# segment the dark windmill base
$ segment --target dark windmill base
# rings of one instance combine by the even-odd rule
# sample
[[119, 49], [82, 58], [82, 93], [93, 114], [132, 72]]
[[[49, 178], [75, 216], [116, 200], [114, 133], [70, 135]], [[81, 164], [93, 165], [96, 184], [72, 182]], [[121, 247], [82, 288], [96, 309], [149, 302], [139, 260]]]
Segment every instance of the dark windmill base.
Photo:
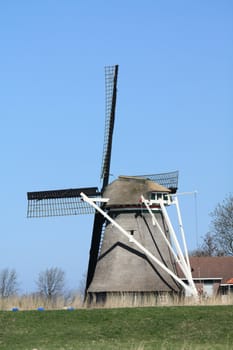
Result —
[[96, 307], [94, 306], [103, 307], [140, 307], [172, 304], [176, 303], [182, 299], [183, 293], [182, 291], [178, 292], [162, 292], [156, 291], [158, 292], [114, 292], [112, 293], [108, 292], [92, 293], [88, 293], [86, 300], [87, 307]]
[[[171, 299], [180, 295], [182, 291], [179, 285], [171, 277], [152, 261], [131, 242], [117, 229], [108, 224], [105, 230], [104, 238], [97, 264], [93, 280], [87, 291], [87, 297], [86, 301], [90, 305], [110, 303], [116, 304], [127, 300], [128, 305], [135, 305], [135, 303], [141, 305], [150, 303], [148, 301], [155, 303], [159, 300], [164, 299]], [[150, 215], [145, 211], [138, 210], [137, 212], [133, 211], [111, 211], [111, 216], [114, 217], [115, 221], [123, 227], [155, 256], [176, 274], [176, 265], [164, 240], [152, 222]], [[167, 232], [161, 211], [157, 211], [155, 215], [157, 220], [163, 228], [164, 232]]]

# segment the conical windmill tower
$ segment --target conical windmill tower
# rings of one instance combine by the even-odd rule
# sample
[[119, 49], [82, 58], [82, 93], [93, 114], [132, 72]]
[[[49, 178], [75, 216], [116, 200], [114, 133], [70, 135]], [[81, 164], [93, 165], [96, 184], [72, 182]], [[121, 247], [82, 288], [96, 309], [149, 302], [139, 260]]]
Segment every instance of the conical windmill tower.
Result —
[[[28, 217], [37, 217], [66, 215], [89, 214], [94, 213], [94, 220], [86, 284], [86, 297], [89, 302], [105, 302], [109, 295], [117, 298], [124, 293], [133, 298], [138, 295], [143, 296], [151, 295], [180, 293], [183, 289], [196, 296], [196, 289], [192, 279], [179, 207], [176, 195], [178, 180], [178, 172], [151, 175], [133, 176], [121, 176], [109, 185], [109, 179], [112, 143], [115, 115], [117, 88], [118, 66], [105, 67], [106, 99], [106, 112], [104, 146], [101, 177], [102, 181], [102, 188], [91, 187], [33, 192], [28, 192]], [[176, 206], [183, 245], [182, 249], [167, 213], [166, 207], [174, 204]], [[177, 275], [176, 269], [177, 263], [183, 272], [188, 284], [184, 283]]]

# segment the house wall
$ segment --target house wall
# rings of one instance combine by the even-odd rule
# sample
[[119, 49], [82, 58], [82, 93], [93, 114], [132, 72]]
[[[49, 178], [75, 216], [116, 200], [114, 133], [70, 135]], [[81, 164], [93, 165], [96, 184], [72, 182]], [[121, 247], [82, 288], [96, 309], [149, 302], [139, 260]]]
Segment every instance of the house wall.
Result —
[[206, 280], [204, 279], [200, 281], [196, 281], [194, 280], [195, 285], [197, 289], [199, 296], [206, 297], [215, 297], [219, 293], [220, 283], [221, 282], [217, 282], [214, 280]]

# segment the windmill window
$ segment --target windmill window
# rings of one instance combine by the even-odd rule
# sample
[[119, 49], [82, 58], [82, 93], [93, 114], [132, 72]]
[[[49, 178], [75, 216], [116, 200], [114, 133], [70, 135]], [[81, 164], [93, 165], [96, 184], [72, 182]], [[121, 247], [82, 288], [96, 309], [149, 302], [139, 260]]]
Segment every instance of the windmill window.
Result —
[[169, 197], [167, 193], [164, 193], [152, 192], [150, 196], [151, 201], [152, 200], [156, 200], [163, 199], [164, 201], [168, 201], [169, 199]]
[[151, 200], [155, 200], [156, 198], [156, 194], [155, 193], [151, 193]]

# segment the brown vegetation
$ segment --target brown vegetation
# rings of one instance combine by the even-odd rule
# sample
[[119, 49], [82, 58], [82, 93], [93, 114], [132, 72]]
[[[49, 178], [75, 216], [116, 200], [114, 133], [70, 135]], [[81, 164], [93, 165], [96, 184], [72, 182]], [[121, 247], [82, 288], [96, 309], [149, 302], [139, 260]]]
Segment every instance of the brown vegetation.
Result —
[[[191, 297], [184, 298], [182, 299], [166, 297], [165, 295], [161, 295], [156, 299], [152, 297], [140, 298], [133, 298], [127, 294], [123, 294], [117, 298], [109, 296], [105, 304], [92, 304], [91, 308], [113, 308], [136, 307], [170, 306], [202, 305], [233, 305], [233, 295], [227, 295], [208, 298], [200, 298], [198, 301]], [[78, 309], [90, 307], [83, 301], [83, 297], [77, 294], [68, 300], [62, 296], [52, 300], [47, 299], [36, 294], [27, 294], [29, 295], [16, 296], [12, 296], [8, 298], [0, 298], [0, 310], [10, 310], [17, 307], [20, 310], [36, 310], [39, 308], [43, 308], [47, 310], [66, 309], [71, 308]]]

